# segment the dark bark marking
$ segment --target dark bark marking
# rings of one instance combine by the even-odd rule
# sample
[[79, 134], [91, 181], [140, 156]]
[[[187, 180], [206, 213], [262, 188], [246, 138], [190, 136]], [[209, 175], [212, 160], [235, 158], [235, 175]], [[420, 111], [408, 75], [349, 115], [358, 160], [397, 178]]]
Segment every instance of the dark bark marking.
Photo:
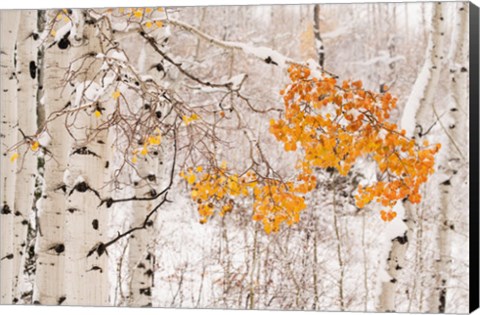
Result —
[[61, 305], [66, 299], [66, 297], [64, 296], [60, 296], [62, 297], [59, 297], [57, 301], [58, 305]]
[[79, 148], [78, 148], [71, 153], [71, 155], [77, 154], [82, 155], [91, 155], [97, 157], [101, 157], [93, 151], [90, 150], [86, 147], [81, 147]]
[[37, 67], [35, 61], [30, 61], [29, 66], [29, 70], [31, 78], [34, 79], [36, 78]]
[[139, 289], [139, 293], [147, 296], [151, 296], [151, 291], [150, 287], [145, 287], [147, 288], [141, 288]]
[[108, 198], [106, 201], [106, 207], [109, 208], [113, 205], [113, 200], [112, 198]]
[[73, 213], [77, 211], [79, 211], [79, 209], [75, 208], [71, 207], [73, 208], [67, 208], [67, 211], [71, 213]]
[[451, 183], [450, 179], [449, 179], [445, 181], [440, 184], [440, 185], [449, 186], [451, 185]]
[[68, 37], [69, 37], [70, 33], [70, 31], [68, 31], [60, 40], [58, 43], [58, 48], [62, 50], [63, 50], [67, 49], [70, 45], [70, 41]]
[[156, 175], [154, 174], [150, 174], [147, 176], [147, 180], [152, 182], [156, 182]]
[[12, 213], [11, 212], [10, 207], [6, 204], [5, 203], [1, 210], [1, 214], [5, 214], [4, 215]]
[[91, 269], [87, 270], [87, 272], [94, 271], [100, 271], [98, 272], [103, 273], [103, 269], [100, 267], [95, 265], [95, 267], [94, 265]]
[[59, 255], [65, 251], [65, 245], [61, 243], [57, 243], [59, 244], [56, 244], [50, 247], [49, 250], [53, 250]]
[[99, 242], [88, 252], [86, 257], [90, 257], [92, 254], [96, 252], [99, 257], [103, 255], [105, 252], [108, 256], [108, 254], [106, 250], [106, 246], [104, 243], [100, 242]]
[[10, 254], [8, 254], [0, 259], [0, 261], [5, 260], [5, 259], [10, 260], [14, 258], [14, 254], [12, 253]]
[[[66, 184], [59, 184], [61, 185], [57, 186], [58, 187], [54, 189], [54, 191], [61, 190], [65, 193], [66, 191]], [[46, 199], [46, 196], [45, 197]]]
[[402, 245], [403, 245], [407, 243], [408, 241], [407, 232], [405, 232], [403, 236], [399, 236], [393, 239], [392, 242], [398, 241], [397, 242]]
[[278, 63], [276, 63], [269, 55], [264, 61], [268, 64], [278, 65]]

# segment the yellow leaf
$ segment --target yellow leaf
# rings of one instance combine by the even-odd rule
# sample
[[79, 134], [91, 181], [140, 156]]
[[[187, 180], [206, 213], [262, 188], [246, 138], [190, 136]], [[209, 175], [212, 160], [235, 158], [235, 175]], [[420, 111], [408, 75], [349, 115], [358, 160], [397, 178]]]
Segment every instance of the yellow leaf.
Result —
[[140, 153], [145, 156], [146, 155], [148, 154], [148, 150], [145, 146], [141, 151]]
[[146, 13], [150, 13], [154, 10], [151, 8], [146, 8], [145, 11]]
[[120, 96], [121, 94], [119, 90], [117, 90], [113, 93], [112, 97], [113, 95], [114, 100], [117, 100]]
[[152, 22], [151, 21], [147, 21], [145, 24], [146, 29], [147, 28], [151, 28], [152, 26]]
[[203, 167], [202, 166], [198, 166], [196, 169], [197, 172], [202, 172], [203, 171]]
[[161, 141], [161, 136], [159, 135], [155, 136], [149, 136], [148, 139], [148, 143], [151, 145], [160, 145]]
[[270, 223], [264, 223], [264, 229], [266, 233], [266, 234], [270, 234], [272, 230], [272, 227]]
[[132, 158], [132, 163], [135, 163], [133, 164], [137, 163], [138, 159], [136, 155], [135, 154]]
[[187, 177], [187, 181], [190, 185], [194, 183], [196, 179], [196, 176], [193, 174], [191, 174]]
[[19, 156], [20, 155], [16, 152], [14, 153], [13, 153], [10, 159], [11, 162], [13, 163]]
[[101, 116], [101, 112], [98, 110], [97, 109], [94, 113], [97, 118], [99, 118]]
[[159, 28], [163, 27], [163, 22], [161, 21], [155, 21], [156, 26]]
[[34, 141], [31, 145], [31, 150], [33, 151], [37, 151], [39, 147], [39, 143], [38, 141]]
[[134, 16], [138, 18], [141, 18], [143, 16], [143, 12], [140, 10], [138, 10], [134, 12]]
[[165, 10], [162, 8], [157, 8], [157, 11], [162, 12]]

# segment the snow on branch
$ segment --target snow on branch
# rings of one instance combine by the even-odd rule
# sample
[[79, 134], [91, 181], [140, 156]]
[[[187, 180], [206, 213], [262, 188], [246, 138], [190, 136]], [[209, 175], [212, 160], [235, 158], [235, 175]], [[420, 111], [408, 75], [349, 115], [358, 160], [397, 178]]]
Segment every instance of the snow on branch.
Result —
[[284, 68], [291, 65], [302, 66], [308, 66], [311, 71], [320, 71], [332, 77], [337, 77], [336, 75], [325, 70], [322, 70], [318, 64], [313, 64], [310, 62], [307, 64], [300, 62], [288, 57], [273, 49], [266, 47], [259, 47], [246, 43], [229, 41], [225, 41], [217, 39], [209, 35], [190, 25], [178, 20], [173, 19], [165, 20], [165, 22], [180, 28], [184, 29], [184, 30], [196, 35], [210, 43], [226, 49], [231, 49], [240, 51], [248, 55], [264, 61], [265, 63], [275, 65]]

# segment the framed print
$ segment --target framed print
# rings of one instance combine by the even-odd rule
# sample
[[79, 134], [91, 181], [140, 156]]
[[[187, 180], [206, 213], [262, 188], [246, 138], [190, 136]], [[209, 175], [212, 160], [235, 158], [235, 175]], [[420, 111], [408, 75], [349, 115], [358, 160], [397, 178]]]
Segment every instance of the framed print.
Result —
[[17, 305], [86, 306], [425, 313], [468, 313], [478, 308], [479, 224], [478, 164], [479, 8], [470, 2], [402, 2], [335, 4], [318, 3], [275, 5], [121, 7], [0, 10], [1, 145], [0, 220], [0, 304]]

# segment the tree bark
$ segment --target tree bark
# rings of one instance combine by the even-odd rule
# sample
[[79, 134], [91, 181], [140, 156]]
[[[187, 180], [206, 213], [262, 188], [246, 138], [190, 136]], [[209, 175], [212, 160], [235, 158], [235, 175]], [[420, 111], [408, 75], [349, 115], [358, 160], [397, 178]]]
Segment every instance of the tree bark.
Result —
[[[443, 53], [443, 41], [445, 29], [444, 14], [444, 9], [442, 3], [438, 2], [433, 4], [432, 27], [423, 67], [412, 89], [412, 92], [405, 106], [404, 113], [402, 117], [401, 127], [406, 130], [407, 137], [423, 137], [427, 127], [426, 123], [431, 116], [431, 108], [438, 84], [441, 70], [441, 64], [444, 58]], [[406, 227], [403, 235], [399, 235], [392, 239], [386, 265], [386, 269], [389, 279], [382, 282], [381, 287], [382, 287], [379, 301], [378, 311], [383, 312], [392, 312], [396, 311], [395, 299], [398, 280], [405, 265], [405, 254], [409, 244], [409, 237], [412, 231], [413, 225], [412, 217], [413, 205], [406, 201], [403, 205], [405, 209], [404, 220]]]
[[[108, 238], [108, 210], [105, 205], [100, 206], [102, 193], [106, 190], [108, 183], [105, 175], [109, 173], [110, 155], [108, 129], [97, 130], [103, 119], [109, 115], [109, 103], [111, 96], [106, 93], [102, 93], [103, 100], [92, 96], [93, 90], [102, 88], [101, 63], [99, 59], [91, 59], [91, 54], [103, 53], [102, 46], [102, 38], [99, 32], [101, 26], [87, 16], [85, 10], [74, 10], [72, 15], [77, 33], [71, 35], [72, 45], [70, 52], [71, 67], [69, 75], [75, 90], [71, 103], [75, 106], [88, 103], [94, 103], [104, 109], [100, 118], [95, 116], [95, 107], [81, 110], [68, 118], [67, 123], [74, 138], [68, 159], [67, 194], [67, 209], [65, 222], [66, 284], [66, 304], [74, 305], [104, 306], [109, 305], [108, 257], [102, 242]], [[79, 100], [81, 104], [74, 104]]]
[[451, 49], [449, 57], [450, 65], [450, 86], [452, 93], [452, 102], [447, 115], [448, 123], [448, 129], [444, 129], [449, 139], [444, 147], [440, 156], [440, 166], [449, 178], [439, 184], [441, 202], [437, 241], [438, 245], [438, 256], [435, 262], [435, 281], [434, 294], [431, 294], [429, 301], [429, 312], [442, 313], [447, 312], [447, 287], [451, 272], [452, 260], [451, 256], [452, 246], [451, 234], [455, 229], [453, 218], [452, 199], [455, 187], [459, 187], [467, 176], [464, 169], [458, 161], [464, 160], [467, 156], [460, 156], [460, 149], [464, 144], [463, 139], [468, 129], [468, 103], [468, 29], [468, 3], [462, 1], [456, 8], [456, 25], [452, 36]]
[[[141, 307], [152, 306], [152, 302], [154, 266], [154, 261], [155, 253], [153, 229], [154, 225], [153, 220], [147, 224], [147, 228], [135, 232], [129, 239], [128, 257], [129, 261], [130, 281], [129, 306], [134, 306]], [[135, 183], [136, 188], [135, 190], [136, 196], [148, 196], [157, 192], [158, 188], [157, 186], [158, 174], [157, 170], [158, 160], [149, 156], [144, 156], [138, 163], [137, 171], [140, 178]], [[151, 201], [134, 201], [132, 208], [132, 225], [137, 226], [141, 225], [155, 204]]]
[[[23, 10], [20, 14], [20, 22], [18, 34], [17, 55], [18, 101], [18, 127], [27, 135], [35, 134], [37, 130], [37, 119], [36, 115], [38, 83], [37, 78], [37, 54], [38, 44], [37, 37], [32, 35], [37, 33], [37, 10]], [[14, 302], [19, 302], [22, 294], [22, 281], [24, 272], [23, 259], [26, 249], [26, 243], [29, 220], [34, 200], [34, 190], [37, 165], [37, 158], [35, 154], [30, 151], [25, 156], [20, 163], [18, 163], [16, 180], [15, 195], [15, 213], [13, 225], [14, 239], [14, 256], [13, 260], [14, 270], [13, 274], [14, 296]], [[18, 132], [18, 141], [23, 141], [23, 135]]]
[[[65, 260], [64, 218], [67, 206], [65, 201], [66, 187], [63, 179], [66, 168], [70, 138], [65, 130], [64, 120], [56, 119], [50, 122], [44, 132], [48, 134], [46, 148], [50, 154], [45, 155], [44, 174], [44, 182], [42, 196], [37, 204], [38, 212], [38, 233], [35, 248], [37, 258], [33, 300], [34, 304], [56, 305], [64, 303], [65, 297], [64, 266]], [[44, 66], [44, 105], [46, 118], [53, 113], [62, 110], [67, 104], [72, 89], [65, 83], [64, 76], [69, 63], [68, 49], [60, 49], [58, 45], [53, 45], [45, 49]]]
[[323, 41], [321, 37], [320, 28], [320, 6], [321, 5], [317, 4], [314, 7], [314, 28], [315, 42], [315, 46], [318, 56], [318, 62], [322, 69], [324, 68], [325, 54]]
[[424, 68], [428, 67], [429, 77], [424, 87], [423, 94], [416, 112], [416, 122], [421, 126], [416, 135], [420, 138], [424, 136], [428, 130], [432, 115], [432, 108], [437, 89], [444, 60], [444, 47], [446, 26], [445, 17], [445, 10], [444, 5], [440, 2], [434, 3], [432, 22], [432, 27], [427, 50], [426, 60], [424, 64]]
[[15, 268], [13, 263], [17, 261], [14, 243], [14, 234], [13, 225], [15, 213], [15, 191], [16, 169], [21, 159], [11, 160], [12, 154], [16, 154], [16, 151], [9, 154], [6, 151], [13, 146], [17, 141], [18, 125], [17, 114], [17, 78], [15, 72], [15, 46], [17, 41], [17, 37], [19, 22], [19, 11], [0, 10], [0, 29], [2, 36], [0, 43], [1, 85], [1, 103], [2, 107], [1, 140], [2, 161], [1, 164], [1, 195], [0, 228], [2, 232], [2, 236], [0, 248], [0, 278], [2, 279], [0, 287], [0, 304], [11, 304], [13, 296], [13, 275]]
[[390, 240], [390, 248], [386, 264], [386, 271], [388, 275], [388, 279], [381, 281], [381, 295], [380, 293], [378, 312], [396, 312], [396, 306], [395, 301], [397, 290], [397, 284], [401, 275], [401, 271], [405, 268], [405, 255], [409, 245], [409, 239], [413, 225], [411, 218], [411, 214], [410, 210], [406, 204], [404, 204], [405, 212], [403, 220], [406, 225], [403, 235], [399, 235]]

